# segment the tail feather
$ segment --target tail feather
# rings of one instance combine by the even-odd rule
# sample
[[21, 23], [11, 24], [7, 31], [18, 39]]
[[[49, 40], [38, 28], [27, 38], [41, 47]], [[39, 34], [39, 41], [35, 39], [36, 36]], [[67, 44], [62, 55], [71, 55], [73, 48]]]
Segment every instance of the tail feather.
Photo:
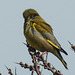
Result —
[[57, 56], [60, 60], [66, 69], [68, 69], [67, 64], [64, 60], [59, 51], [57, 49], [57, 54], [58, 52]]
[[62, 58], [61, 61], [66, 69], [68, 69], [67, 64]]
[[61, 47], [62, 52], [66, 55], [68, 55], [68, 53], [62, 48]]

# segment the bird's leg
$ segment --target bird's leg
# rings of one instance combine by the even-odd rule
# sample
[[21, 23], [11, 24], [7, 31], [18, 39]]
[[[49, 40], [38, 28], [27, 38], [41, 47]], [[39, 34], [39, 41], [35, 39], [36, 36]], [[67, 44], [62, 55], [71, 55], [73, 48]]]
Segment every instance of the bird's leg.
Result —
[[48, 52], [46, 51], [43, 52], [43, 53], [38, 56], [40, 57]]

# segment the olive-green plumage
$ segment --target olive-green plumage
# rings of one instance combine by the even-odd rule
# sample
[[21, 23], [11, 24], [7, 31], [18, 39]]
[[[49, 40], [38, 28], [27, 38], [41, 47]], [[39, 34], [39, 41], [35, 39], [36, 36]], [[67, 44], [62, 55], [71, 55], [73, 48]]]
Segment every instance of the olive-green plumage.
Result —
[[46, 23], [44, 19], [40, 18], [42, 17], [37, 13], [38, 12], [33, 9], [27, 9], [29, 10], [25, 10], [23, 13], [23, 16], [25, 20], [24, 25], [24, 34], [28, 43], [34, 48], [42, 52], [47, 51], [47, 52], [51, 52], [53, 54], [62, 62], [66, 69], [68, 69], [67, 66], [67, 64], [64, 60], [60, 53], [61, 52], [62, 52], [67, 55], [68, 55], [66, 51], [62, 49], [61, 45], [60, 45], [53, 34], [53, 30], [51, 26], [47, 23]]

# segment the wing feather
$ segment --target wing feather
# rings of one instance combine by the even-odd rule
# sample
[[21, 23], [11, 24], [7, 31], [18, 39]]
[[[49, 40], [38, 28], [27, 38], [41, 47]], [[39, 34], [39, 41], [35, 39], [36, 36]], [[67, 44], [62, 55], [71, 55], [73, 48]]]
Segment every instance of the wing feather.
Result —
[[[39, 32], [40, 32], [42, 36], [46, 39], [49, 44], [50, 42], [50, 44], [58, 49], [60, 46], [60, 45], [54, 36], [53, 33], [52, 29], [50, 25], [43, 23], [39, 25], [37, 23], [33, 23], [33, 28]], [[45, 24], [45, 25], [44, 26], [44, 24]], [[47, 28], [46, 26], [47, 25]], [[50, 32], [50, 30], [51, 30], [51, 31]]]
[[47, 41], [47, 42], [57, 49], [57, 50], [62, 52], [66, 54], [67, 55], [68, 55], [66, 51], [62, 49], [61, 45], [59, 44], [57, 40], [53, 34], [53, 30], [50, 25], [43, 22], [39, 25], [37, 23], [33, 23], [33, 28], [39, 32]]

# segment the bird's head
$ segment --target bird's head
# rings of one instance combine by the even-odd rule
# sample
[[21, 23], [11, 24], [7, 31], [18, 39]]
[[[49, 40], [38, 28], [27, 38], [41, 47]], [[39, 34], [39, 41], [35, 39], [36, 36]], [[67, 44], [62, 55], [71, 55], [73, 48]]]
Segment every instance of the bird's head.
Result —
[[23, 12], [23, 16], [25, 19], [29, 19], [27, 18], [31, 19], [35, 19], [37, 15], [38, 16], [40, 15], [37, 13], [38, 12], [33, 9], [28, 9]]

